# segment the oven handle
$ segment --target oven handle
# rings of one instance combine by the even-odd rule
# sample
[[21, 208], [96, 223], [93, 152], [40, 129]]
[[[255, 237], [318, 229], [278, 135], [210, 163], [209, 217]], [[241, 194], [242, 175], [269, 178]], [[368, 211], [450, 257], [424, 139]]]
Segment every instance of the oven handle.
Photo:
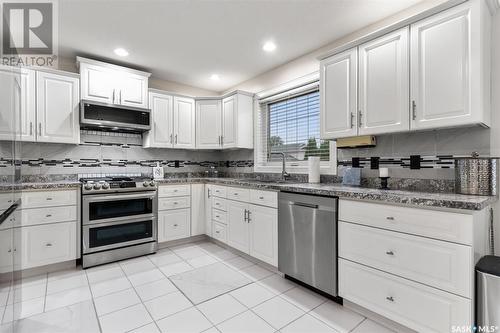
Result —
[[90, 221], [81, 223], [83, 226], [87, 226], [92, 228], [96, 227], [109, 226], [120, 224], [125, 224], [150, 220], [154, 222], [154, 227], [156, 227], [156, 223], [157, 217], [153, 214], [144, 214], [133, 218], [129, 218], [125, 217], [108, 219], [100, 221], [101, 220], [95, 220], [94, 222]]
[[118, 200], [122, 201], [123, 200], [134, 199], [149, 198], [154, 199], [156, 196], [156, 192], [152, 193], [131, 194], [109, 195], [98, 195], [84, 196], [83, 199], [86, 202], [100, 202]]

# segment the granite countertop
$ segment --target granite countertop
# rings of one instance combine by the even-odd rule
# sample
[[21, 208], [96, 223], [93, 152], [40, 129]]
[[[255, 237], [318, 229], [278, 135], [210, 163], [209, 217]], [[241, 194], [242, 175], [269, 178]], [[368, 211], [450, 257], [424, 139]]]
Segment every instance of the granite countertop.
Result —
[[384, 190], [369, 188], [352, 187], [339, 184], [332, 184], [324, 183], [316, 184], [284, 182], [262, 182], [257, 180], [249, 179], [219, 178], [171, 178], [158, 181], [162, 184], [184, 183], [189, 182], [201, 182], [233, 186], [240, 186], [258, 189], [285, 191], [307, 194], [311, 194], [327, 196], [336, 196], [340, 198], [390, 203], [422, 207], [428, 207], [447, 208], [469, 210], [482, 210], [498, 200], [497, 196], [483, 196], [467, 195], [448, 193], [439, 193], [417, 192], [394, 190]]
[[[157, 181], [160, 184], [205, 183], [233, 186], [238, 186], [257, 189], [281, 191], [328, 196], [336, 196], [340, 198], [357, 200], [389, 203], [421, 207], [426, 207], [447, 208], [469, 210], [482, 210], [498, 200], [498, 197], [492, 196], [483, 196], [465, 195], [449, 193], [439, 193], [417, 192], [394, 190], [382, 190], [370, 188], [351, 187], [338, 184], [325, 183], [315, 184], [304, 183], [260, 181], [256, 179], [218, 178], [167, 178]], [[80, 182], [76, 180], [60, 180], [62, 181], [23, 183], [15, 185], [17, 189], [24, 190], [65, 189], [79, 188]], [[12, 184], [0, 184], [0, 191], [7, 191], [12, 189]]]

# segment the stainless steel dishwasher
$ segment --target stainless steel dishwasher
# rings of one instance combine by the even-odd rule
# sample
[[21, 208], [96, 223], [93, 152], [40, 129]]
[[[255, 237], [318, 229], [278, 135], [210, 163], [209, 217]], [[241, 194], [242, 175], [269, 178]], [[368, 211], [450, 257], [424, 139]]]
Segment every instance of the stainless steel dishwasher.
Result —
[[337, 296], [337, 198], [306, 195], [291, 193], [279, 192], [278, 221], [278, 270], [286, 275], [333, 296]]

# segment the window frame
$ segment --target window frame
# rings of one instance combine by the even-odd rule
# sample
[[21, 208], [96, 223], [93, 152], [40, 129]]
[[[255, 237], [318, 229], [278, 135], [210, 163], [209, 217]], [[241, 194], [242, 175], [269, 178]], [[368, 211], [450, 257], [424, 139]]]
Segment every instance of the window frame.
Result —
[[[313, 76], [313, 79], [309, 78], [305, 83], [302, 79], [288, 85], [282, 89], [274, 89], [270, 91], [257, 94], [257, 99], [255, 104], [254, 121], [254, 172], [269, 173], [280, 173], [282, 170], [282, 161], [271, 162], [267, 161], [267, 155], [269, 144], [269, 104], [285, 99], [306, 94], [318, 90], [315, 86], [319, 85], [318, 77]], [[337, 175], [337, 161], [336, 142], [329, 140], [330, 144], [330, 161], [321, 161], [320, 166], [320, 174]], [[286, 167], [288, 173], [301, 174], [308, 173], [308, 160], [296, 162], [286, 161]], [[265, 130], [265, 136], [261, 133]]]

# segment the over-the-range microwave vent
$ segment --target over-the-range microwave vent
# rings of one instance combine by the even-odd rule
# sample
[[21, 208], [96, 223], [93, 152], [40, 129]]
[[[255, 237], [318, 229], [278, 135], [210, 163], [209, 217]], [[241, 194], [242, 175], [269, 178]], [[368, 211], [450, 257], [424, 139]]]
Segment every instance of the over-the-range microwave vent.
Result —
[[366, 135], [365, 136], [361, 136], [344, 138], [340, 138], [336, 140], [338, 150], [339, 149], [347, 149], [358, 148], [375, 147], [376, 145], [376, 136]]
[[92, 129], [109, 130], [121, 132], [125, 132], [140, 133], [151, 129], [151, 111], [148, 109], [131, 107], [127, 106], [102, 103], [93, 101], [81, 100], [80, 105], [80, 124], [82, 129]]

